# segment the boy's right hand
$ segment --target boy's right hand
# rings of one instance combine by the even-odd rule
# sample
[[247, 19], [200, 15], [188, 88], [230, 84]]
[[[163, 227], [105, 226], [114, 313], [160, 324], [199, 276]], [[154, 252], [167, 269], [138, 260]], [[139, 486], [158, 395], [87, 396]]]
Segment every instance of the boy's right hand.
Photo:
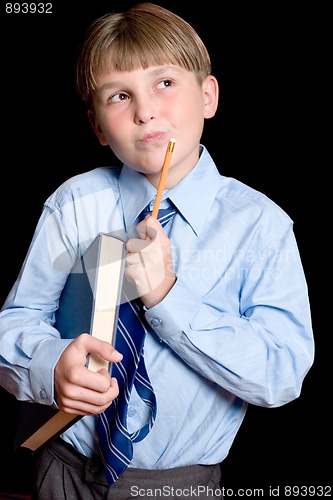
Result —
[[88, 334], [81, 334], [71, 342], [63, 352], [55, 368], [54, 378], [55, 390], [55, 399], [60, 409], [68, 413], [82, 415], [96, 415], [103, 412], [119, 394], [118, 384], [116, 378], [111, 378], [109, 372], [104, 368], [95, 373], [86, 367], [87, 357], [88, 353], [95, 353], [100, 355], [104, 359], [111, 362], [116, 362], [121, 361], [122, 355], [117, 351], [107, 342], [98, 339]]

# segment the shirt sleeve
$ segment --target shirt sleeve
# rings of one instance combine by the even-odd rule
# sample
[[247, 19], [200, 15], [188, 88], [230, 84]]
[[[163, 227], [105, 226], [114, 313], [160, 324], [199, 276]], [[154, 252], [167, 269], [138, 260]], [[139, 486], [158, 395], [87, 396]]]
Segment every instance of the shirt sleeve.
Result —
[[165, 299], [145, 313], [147, 321], [161, 340], [167, 344], [194, 370], [249, 403], [269, 407], [280, 406], [298, 397], [304, 377], [313, 363], [314, 348], [307, 286], [292, 226], [290, 223], [282, 232], [255, 252], [255, 258], [241, 257], [234, 259], [233, 266], [229, 267], [229, 278], [224, 274], [204, 297], [187, 280], [179, 278]]
[[53, 403], [54, 396], [53, 385], [53, 371], [59, 357], [71, 340], [61, 339], [59, 333], [53, 326], [55, 319], [55, 312], [58, 306], [58, 300], [67, 277], [74, 255], [58, 216], [45, 207], [38, 224], [18, 278], [9, 294], [0, 314], [0, 363], [3, 375], [0, 380], [2, 386], [20, 400], [49, 404]]

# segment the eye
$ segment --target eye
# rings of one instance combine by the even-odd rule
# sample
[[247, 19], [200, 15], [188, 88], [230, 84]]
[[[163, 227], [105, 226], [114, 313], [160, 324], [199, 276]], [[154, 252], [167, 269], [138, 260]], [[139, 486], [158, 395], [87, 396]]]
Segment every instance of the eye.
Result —
[[165, 79], [158, 83], [157, 88], [160, 89], [172, 86], [173, 84], [172, 80], [168, 79]]
[[108, 98], [108, 101], [111, 102], [120, 102], [129, 99], [129, 96], [125, 93], [120, 92]]

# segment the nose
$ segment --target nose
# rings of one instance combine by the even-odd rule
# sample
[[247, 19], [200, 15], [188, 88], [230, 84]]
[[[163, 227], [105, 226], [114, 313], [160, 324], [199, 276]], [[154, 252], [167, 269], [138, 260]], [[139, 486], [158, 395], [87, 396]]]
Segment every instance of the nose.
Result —
[[151, 120], [154, 119], [154, 113], [152, 108], [152, 104], [147, 97], [146, 99], [142, 99], [138, 100], [137, 98], [135, 105], [135, 115], [134, 119], [136, 124], [142, 124], [147, 123]]
[[147, 111], [146, 112], [142, 111], [140, 112], [136, 112], [135, 115], [135, 123], [138, 124], [142, 124], [147, 123], [155, 117], [151, 116], [151, 113]]

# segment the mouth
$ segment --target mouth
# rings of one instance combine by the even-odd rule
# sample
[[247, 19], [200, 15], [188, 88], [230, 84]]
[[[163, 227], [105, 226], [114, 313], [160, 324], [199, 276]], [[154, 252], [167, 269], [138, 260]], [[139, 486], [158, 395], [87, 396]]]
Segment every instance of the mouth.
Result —
[[151, 144], [158, 143], [160, 144], [163, 140], [163, 143], [166, 139], [166, 134], [163, 132], [155, 132], [153, 133], [145, 134], [139, 141], [140, 143], [145, 144]]

